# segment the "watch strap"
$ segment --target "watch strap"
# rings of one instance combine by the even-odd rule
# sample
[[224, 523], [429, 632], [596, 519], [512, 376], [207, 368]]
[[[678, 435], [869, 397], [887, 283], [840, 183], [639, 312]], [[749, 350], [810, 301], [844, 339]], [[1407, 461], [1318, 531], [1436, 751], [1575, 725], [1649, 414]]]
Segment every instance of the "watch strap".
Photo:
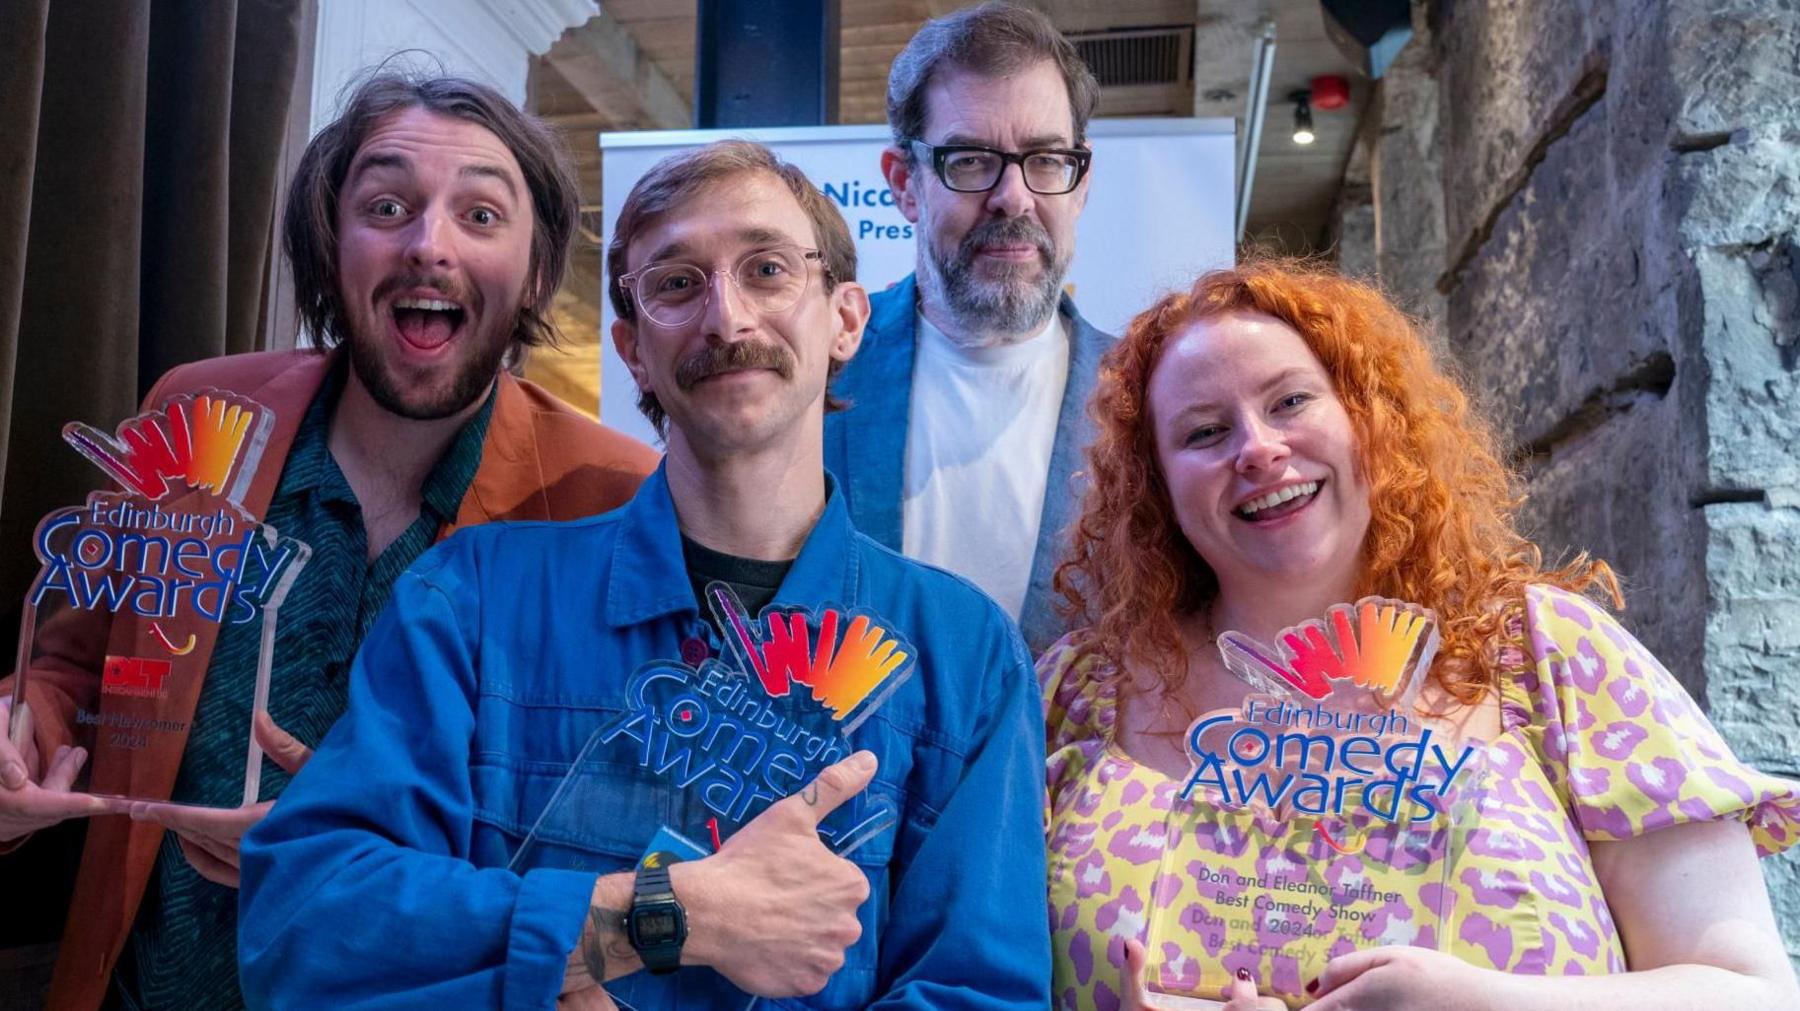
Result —
[[[627, 932], [629, 941], [651, 973], [660, 975], [674, 972], [680, 965], [680, 957], [686, 934], [685, 913], [672, 889], [668, 864], [659, 860], [647, 860], [639, 865], [635, 875], [633, 901]], [[673, 914], [674, 928], [669, 936], [644, 938], [639, 931], [639, 913], [648, 911], [648, 907], [662, 907], [661, 911]]]

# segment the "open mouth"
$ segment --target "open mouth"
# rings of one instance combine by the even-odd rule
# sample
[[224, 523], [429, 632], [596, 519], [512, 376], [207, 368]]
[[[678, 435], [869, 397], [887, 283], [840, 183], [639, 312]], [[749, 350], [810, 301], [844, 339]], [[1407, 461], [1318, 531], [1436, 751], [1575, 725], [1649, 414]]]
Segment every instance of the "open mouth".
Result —
[[444, 299], [405, 297], [393, 300], [392, 315], [397, 332], [409, 345], [422, 350], [434, 350], [448, 343], [458, 332], [465, 319], [465, 310], [458, 303]]
[[1280, 518], [1298, 511], [1313, 501], [1324, 482], [1312, 481], [1286, 487], [1243, 503], [1233, 510], [1236, 516], [1249, 522], [1264, 522]]

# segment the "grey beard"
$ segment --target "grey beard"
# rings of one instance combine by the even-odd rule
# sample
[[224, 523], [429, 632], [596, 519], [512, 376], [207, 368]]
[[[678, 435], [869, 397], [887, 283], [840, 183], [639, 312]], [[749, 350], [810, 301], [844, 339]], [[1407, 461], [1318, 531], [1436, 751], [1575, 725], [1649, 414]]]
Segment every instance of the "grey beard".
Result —
[[[951, 257], [942, 256], [931, 242], [922, 243], [927, 276], [961, 333], [947, 334], [956, 343], [976, 346], [993, 343], [989, 335], [1008, 335], [1014, 340], [1026, 339], [1041, 330], [1058, 305], [1063, 281], [1069, 265], [1069, 257], [1060, 257], [1044, 231], [1015, 218], [991, 222], [968, 235]], [[1007, 238], [1029, 239], [1039, 247], [1045, 267], [1036, 279], [1029, 278], [1030, 265], [1010, 266], [996, 279], [977, 279], [972, 266], [982, 242], [996, 232]]]
[[991, 280], [977, 280], [966, 270], [940, 270], [938, 272], [945, 306], [967, 332], [999, 332], [1023, 336], [1034, 334], [1041, 328], [1058, 305], [1062, 280], [1061, 273], [1051, 269], [1043, 270], [1036, 279], [1009, 275]]

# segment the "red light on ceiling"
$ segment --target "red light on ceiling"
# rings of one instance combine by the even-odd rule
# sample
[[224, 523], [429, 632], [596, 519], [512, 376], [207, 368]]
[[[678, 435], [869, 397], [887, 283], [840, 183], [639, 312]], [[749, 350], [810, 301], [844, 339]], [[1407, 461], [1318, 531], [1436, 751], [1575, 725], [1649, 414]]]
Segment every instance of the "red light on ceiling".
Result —
[[1319, 110], [1331, 110], [1341, 108], [1349, 103], [1349, 86], [1345, 77], [1334, 75], [1325, 75], [1312, 78], [1311, 84], [1312, 105]]

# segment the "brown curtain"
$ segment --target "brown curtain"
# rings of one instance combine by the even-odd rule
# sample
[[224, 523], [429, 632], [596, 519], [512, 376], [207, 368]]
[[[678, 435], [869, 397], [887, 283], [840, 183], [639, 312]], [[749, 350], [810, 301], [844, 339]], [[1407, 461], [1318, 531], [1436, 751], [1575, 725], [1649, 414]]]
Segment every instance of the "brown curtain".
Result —
[[[61, 426], [77, 418], [108, 429], [129, 414], [160, 373], [183, 362], [267, 346], [264, 324], [282, 151], [297, 68], [312, 61], [309, 0], [0, 0], [0, 646], [16, 639], [20, 601], [38, 567], [30, 542], [37, 519], [53, 508], [79, 502], [103, 477], [60, 439]], [[44, 910], [34, 929], [8, 914], [0, 946], [53, 937], [62, 911], [13, 894], [8, 910]], [[28, 881], [17, 861], [46, 838], [14, 856], [1, 874], [11, 883]]]
[[36, 567], [29, 540], [38, 517], [54, 507], [80, 500], [101, 476], [60, 440], [60, 426], [76, 418], [109, 428], [130, 413], [160, 373], [186, 361], [264, 347], [262, 323], [282, 151], [308, 0], [0, 0], [0, 464], [0, 606], [14, 613]]

